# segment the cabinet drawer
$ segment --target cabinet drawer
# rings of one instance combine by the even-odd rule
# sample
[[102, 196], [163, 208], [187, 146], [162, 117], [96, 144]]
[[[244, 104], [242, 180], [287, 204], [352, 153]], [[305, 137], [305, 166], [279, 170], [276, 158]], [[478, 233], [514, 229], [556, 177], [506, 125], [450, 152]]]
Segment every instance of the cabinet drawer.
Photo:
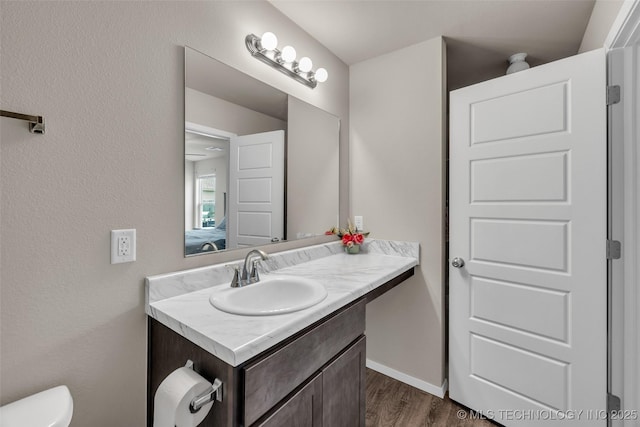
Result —
[[366, 302], [362, 300], [330, 318], [270, 355], [249, 365], [243, 369], [244, 377], [244, 424], [249, 426], [291, 392], [358, 337], [364, 333], [365, 327], [365, 310]]

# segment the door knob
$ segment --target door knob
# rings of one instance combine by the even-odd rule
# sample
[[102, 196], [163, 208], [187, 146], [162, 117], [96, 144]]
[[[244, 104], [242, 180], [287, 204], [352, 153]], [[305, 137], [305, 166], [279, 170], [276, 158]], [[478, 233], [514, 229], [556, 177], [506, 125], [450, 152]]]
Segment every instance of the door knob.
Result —
[[464, 266], [465, 264], [464, 260], [461, 258], [456, 257], [451, 261], [451, 265], [456, 268], [460, 268]]

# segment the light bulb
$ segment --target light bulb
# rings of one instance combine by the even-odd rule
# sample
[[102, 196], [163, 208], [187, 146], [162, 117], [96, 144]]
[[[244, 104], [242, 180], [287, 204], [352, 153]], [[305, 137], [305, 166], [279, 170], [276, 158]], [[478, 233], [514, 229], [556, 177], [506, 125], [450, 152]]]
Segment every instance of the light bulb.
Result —
[[325, 82], [328, 78], [328, 73], [326, 69], [322, 68], [318, 68], [315, 73], [315, 79], [316, 81], [321, 83]]
[[296, 53], [295, 49], [291, 46], [286, 46], [282, 49], [281, 56], [282, 60], [286, 62], [290, 63], [294, 61], [296, 57]]
[[274, 33], [270, 32], [265, 32], [262, 36], [260, 40], [260, 43], [263, 48], [267, 50], [275, 50], [277, 46], [278, 41], [276, 36]]
[[301, 58], [298, 64], [298, 69], [303, 72], [307, 72], [311, 71], [313, 65], [311, 59], [307, 57], [302, 57], [304, 58]]

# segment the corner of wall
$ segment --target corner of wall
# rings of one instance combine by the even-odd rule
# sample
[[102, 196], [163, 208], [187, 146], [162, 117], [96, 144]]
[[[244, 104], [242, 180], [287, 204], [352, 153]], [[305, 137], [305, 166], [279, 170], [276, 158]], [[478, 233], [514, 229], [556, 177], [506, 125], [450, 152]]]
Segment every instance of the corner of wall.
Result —
[[[350, 66], [350, 82], [351, 206], [353, 215], [363, 215], [368, 228], [376, 237], [420, 242], [420, 264], [414, 276], [401, 285], [369, 304], [367, 308], [368, 356], [380, 365], [429, 384], [441, 385], [444, 381], [445, 350], [444, 275], [445, 246], [444, 233], [446, 122], [446, 94], [445, 43], [441, 36]], [[391, 79], [387, 76], [400, 74], [407, 69], [421, 69], [422, 79]]]
[[596, 0], [588, 23], [579, 48], [577, 53], [581, 53], [603, 47], [609, 31], [624, 3], [624, 0]]

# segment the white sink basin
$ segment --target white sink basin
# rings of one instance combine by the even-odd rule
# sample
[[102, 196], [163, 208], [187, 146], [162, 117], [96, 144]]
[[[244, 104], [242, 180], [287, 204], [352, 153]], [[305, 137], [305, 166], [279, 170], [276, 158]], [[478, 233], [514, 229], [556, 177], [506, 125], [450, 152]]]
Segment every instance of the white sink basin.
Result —
[[234, 314], [254, 316], [277, 315], [302, 310], [317, 304], [324, 300], [328, 292], [322, 284], [312, 279], [296, 276], [286, 276], [264, 275], [258, 283], [247, 285], [241, 288], [229, 288], [213, 293], [209, 300], [213, 306], [223, 311]]

